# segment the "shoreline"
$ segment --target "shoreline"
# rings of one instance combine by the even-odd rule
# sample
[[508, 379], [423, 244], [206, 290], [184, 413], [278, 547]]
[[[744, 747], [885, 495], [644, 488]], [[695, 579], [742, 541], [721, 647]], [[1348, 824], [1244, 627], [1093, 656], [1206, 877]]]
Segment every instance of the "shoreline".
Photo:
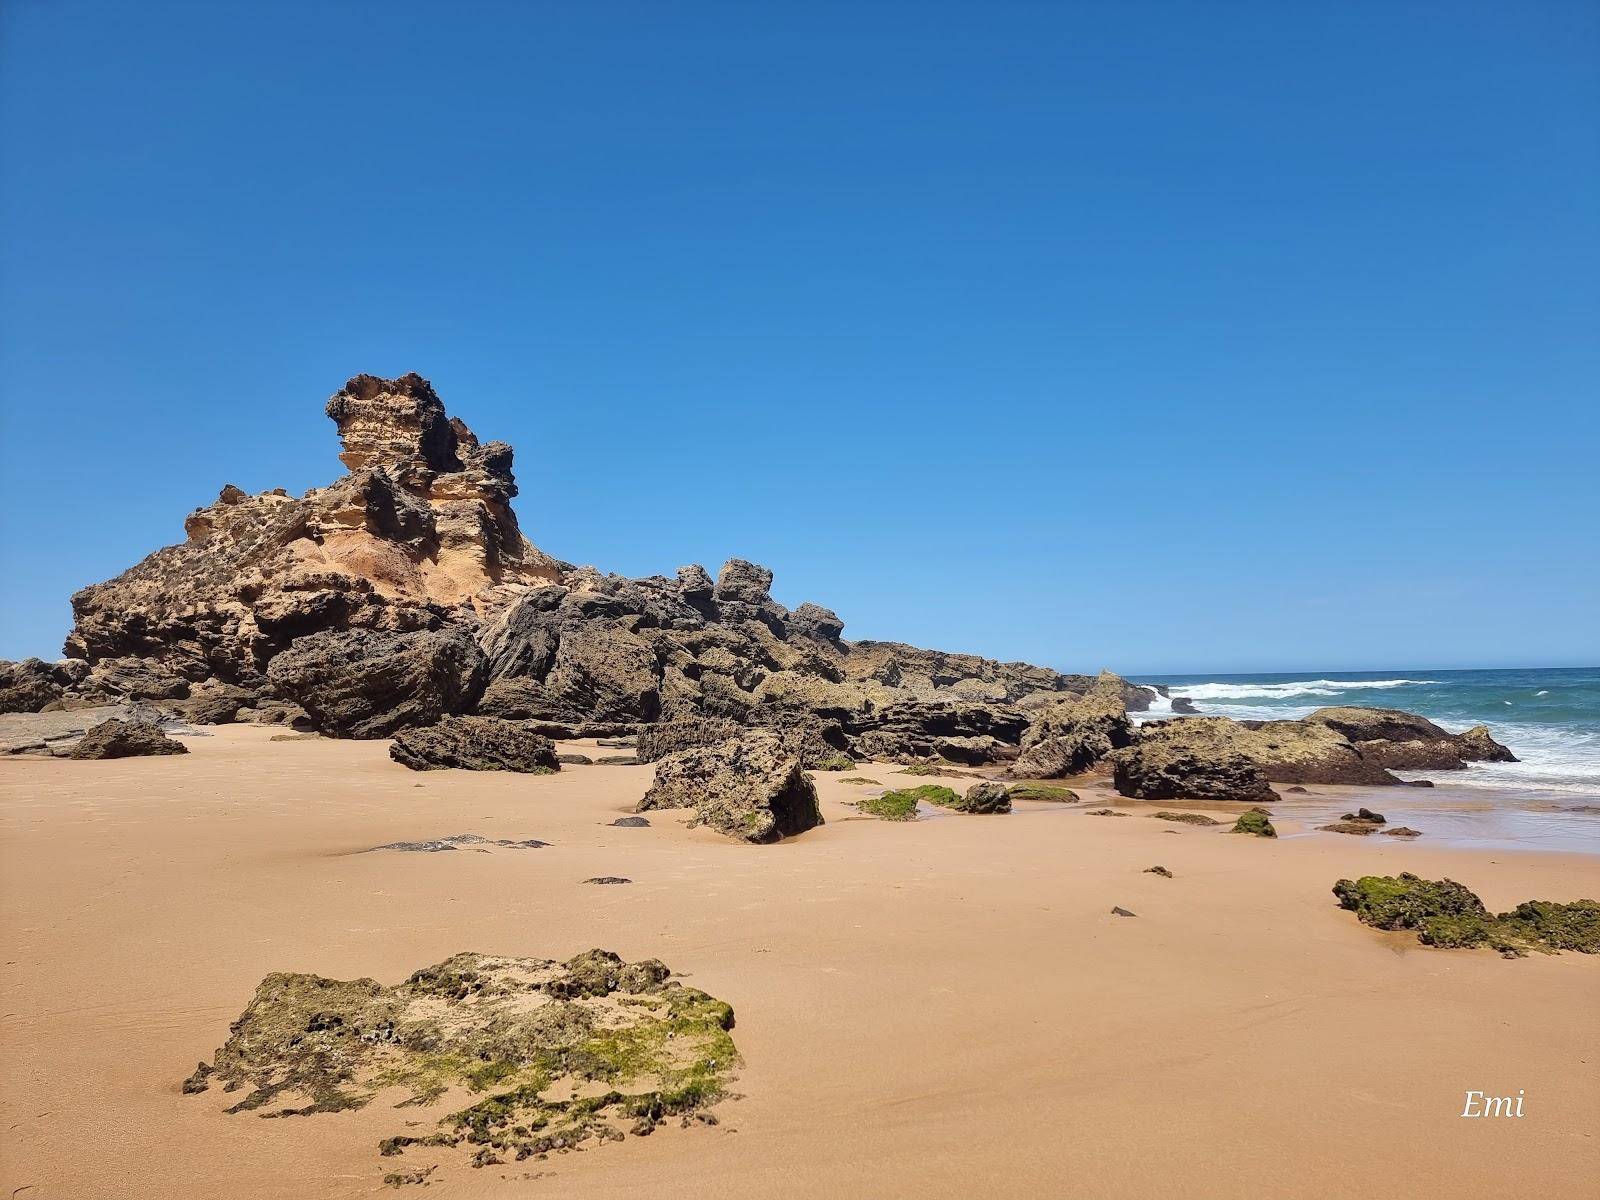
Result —
[[[373, 1148], [401, 1114], [379, 1101], [360, 1111], [276, 1121], [223, 1113], [223, 1095], [181, 1096], [177, 1083], [215, 1051], [265, 973], [284, 969], [391, 983], [461, 950], [560, 958], [597, 946], [663, 962], [734, 1006], [743, 1067], [716, 1129], [671, 1130], [549, 1160], [474, 1170], [455, 1159], [433, 1177], [446, 1196], [705, 1197], [735, 1179], [753, 1196], [1064, 1194], [1144, 1196], [1215, 1176], [1236, 1193], [1311, 1196], [1408, 1180], [1409, 1195], [1584, 1194], [1600, 1163], [1592, 1122], [1600, 1079], [1574, 1064], [1600, 1054], [1590, 1015], [1600, 961], [1573, 953], [1508, 962], [1487, 951], [1441, 951], [1365, 927], [1332, 900], [1335, 879], [1403, 870], [1460, 879], [1497, 910], [1526, 899], [1600, 896], [1600, 862], [1589, 853], [1467, 850], [1433, 839], [1293, 835], [1294, 817], [1275, 842], [1152, 820], [1089, 817], [1107, 789], [1084, 786], [1079, 806], [1021, 802], [1011, 816], [940, 815], [905, 825], [856, 818], [847, 802], [873, 790], [816, 773], [826, 825], [775, 846], [742, 846], [659, 811], [645, 830], [611, 827], [645, 789], [651, 766], [577, 766], [552, 776], [407, 771], [388, 760], [385, 742], [271, 741], [269, 729], [226, 725], [178, 757], [94, 762], [10, 758], [0, 770], [0, 883], [9, 952], [0, 985], [0, 1117], [11, 1132], [0, 1155], [0, 1190], [44, 1197], [351, 1197], [389, 1194], [382, 1174], [425, 1158], [378, 1159]], [[1459, 1120], [1465, 1088], [1527, 1092], [1529, 1118], [1500, 1125]], [[372, 847], [464, 833], [551, 842], [542, 848], [407, 854]], [[889, 786], [924, 780], [865, 763], [857, 772]], [[1375, 789], [1424, 804], [1436, 790]], [[629, 877], [627, 887], [583, 887], [596, 875]], [[1104, 796], [1111, 808], [1161, 808]]]

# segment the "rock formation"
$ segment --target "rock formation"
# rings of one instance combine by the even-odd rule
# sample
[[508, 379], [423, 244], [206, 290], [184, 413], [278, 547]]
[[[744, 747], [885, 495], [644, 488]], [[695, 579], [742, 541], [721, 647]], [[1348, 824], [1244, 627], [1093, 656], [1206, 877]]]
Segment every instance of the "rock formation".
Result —
[[724, 834], [747, 842], [764, 843], [797, 834], [823, 823], [814, 785], [798, 760], [775, 733], [756, 730], [718, 744], [684, 749], [661, 760], [651, 787], [637, 805], [637, 811], [691, 807], [695, 811], [691, 825], [704, 824]]
[[130, 757], [187, 754], [189, 749], [180, 742], [170, 739], [155, 723], [135, 720], [129, 721], [114, 718], [105, 721], [88, 730], [66, 756], [75, 759], [114, 759]]
[[432, 726], [401, 729], [390, 746], [390, 758], [414, 770], [454, 768], [472, 770], [500, 770], [531, 774], [556, 773], [561, 767], [553, 740], [528, 730], [527, 723], [475, 716], [448, 716]]
[[1340, 706], [1320, 708], [1303, 719], [1307, 723], [1329, 726], [1349, 740], [1365, 760], [1393, 770], [1447, 770], [1463, 768], [1469, 761], [1517, 762], [1511, 752], [1493, 739], [1487, 726], [1479, 725], [1461, 734], [1452, 734], [1425, 718], [1398, 710]]

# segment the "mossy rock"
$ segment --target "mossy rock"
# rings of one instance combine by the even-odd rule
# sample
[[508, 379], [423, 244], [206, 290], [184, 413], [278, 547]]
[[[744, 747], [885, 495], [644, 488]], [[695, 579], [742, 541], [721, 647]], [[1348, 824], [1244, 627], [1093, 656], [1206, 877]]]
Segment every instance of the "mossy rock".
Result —
[[856, 760], [842, 753], [828, 756], [815, 763], [809, 769], [826, 772], [833, 772], [850, 770], [856, 767]]
[[1269, 838], [1276, 838], [1277, 832], [1271, 823], [1269, 812], [1260, 808], [1252, 808], [1241, 814], [1230, 832]]
[[1159, 819], [1198, 826], [1214, 826], [1222, 823], [1217, 820], [1199, 813], [1186, 812], [1159, 811], [1150, 815], [1155, 819]]
[[1317, 827], [1320, 831], [1324, 831], [1357, 836], [1368, 836], [1377, 831], [1377, 826], [1369, 822], [1356, 820], [1348, 821], [1342, 820], [1333, 823]]
[[267, 976], [216, 1055], [214, 1067], [202, 1064], [184, 1085], [186, 1094], [206, 1090], [213, 1079], [245, 1096], [226, 1111], [277, 1117], [362, 1108], [384, 1089], [399, 1088], [407, 1095], [396, 1107], [433, 1106], [453, 1087], [489, 1093], [483, 1100], [438, 1118], [431, 1132], [424, 1127], [382, 1140], [378, 1153], [392, 1157], [411, 1147], [459, 1148], [477, 1165], [621, 1138], [611, 1120], [654, 1123], [670, 1113], [689, 1113], [724, 1099], [739, 1058], [731, 1037], [733, 1010], [721, 1000], [668, 979], [669, 969], [654, 959], [630, 964], [608, 951], [592, 950], [565, 963], [461, 953], [387, 988], [369, 979], [346, 981], [283, 973]]
[[957, 796], [951, 789], [928, 785], [915, 790], [928, 793], [929, 802], [955, 811], [973, 815], [992, 815], [1009, 813], [1011, 809], [1010, 797], [1004, 785], [993, 782], [980, 782], [970, 787], [963, 795]]
[[881, 786], [877, 780], [866, 777], [855, 776], [841, 779], [839, 782], [847, 784]]
[[952, 789], [938, 785], [921, 785], [916, 787], [885, 792], [878, 796], [861, 801], [858, 806], [863, 812], [888, 820], [915, 820], [918, 803], [926, 803], [941, 807], [953, 807], [960, 799]]
[[1080, 798], [1072, 789], [1038, 782], [1025, 782], [1011, 785], [1008, 793], [1012, 801], [1027, 800], [1060, 803], [1078, 803]]
[[1491, 914], [1479, 898], [1465, 886], [1450, 879], [1426, 880], [1408, 872], [1395, 877], [1373, 876], [1339, 880], [1332, 888], [1342, 907], [1355, 912], [1363, 923], [1385, 930], [1415, 930], [1422, 943], [1441, 948], [1490, 947], [1509, 957], [1519, 957], [1530, 951], [1600, 953], [1600, 903], [1585, 898], [1569, 903], [1528, 900], [1508, 913]]

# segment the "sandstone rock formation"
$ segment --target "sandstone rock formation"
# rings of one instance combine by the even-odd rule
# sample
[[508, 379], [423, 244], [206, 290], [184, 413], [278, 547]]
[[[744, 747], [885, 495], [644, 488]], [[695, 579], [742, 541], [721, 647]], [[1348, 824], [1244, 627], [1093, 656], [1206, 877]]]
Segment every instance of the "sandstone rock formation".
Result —
[[1187, 798], [1243, 801], [1253, 803], [1278, 800], [1259, 764], [1222, 738], [1211, 735], [1211, 728], [1195, 723], [1226, 718], [1186, 718], [1177, 721], [1150, 723], [1141, 728], [1139, 741], [1132, 747], [1119, 752], [1113, 759], [1113, 782], [1119, 794], [1139, 799], [1158, 800]]
[[660, 761], [654, 781], [635, 811], [689, 807], [695, 812], [691, 825], [705, 824], [726, 835], [752, 843], [766, 843], [797, 834], [823, 823], [814, 784], [776, 734], [758, 730], [714, 745], [684, 749]]
[[[1135, 745], [1117, 753], [1116, 785], [1123, 794], [1155, 799], [1188, 795], [1256, 801], [1276, 798], [1243, 781], [1251, 770], [1265, 781], [1296, 784], [1391, 784], [1400, 782], [1379, 764], [1368, 759], [1341, 734], [1328, 725], [1299, 721], [1242, 722], [1223, 717], [1187, 717], [1144, 724]], [[1185, 777], [1191, 775], [1199, 791], [1185, 789]], [[1221, 795], [1243, 784], [1244, 794]]]
[[390, 747], [390, 758], [414, 770], [453, 768], [471, 770], [497, 770], [535, 774], [556, 773], [561, 767], [553, 740], [530, 731], [527, 723], [476, 716], [446, 716], [433, 726], [403, 729], [396, 736]]
[[1057, 701], [1039, 713], [1023, 737], [1020, 756], [1008, 771], [1011, 775], [1024, 778], [1055, 778], [1084, 773], [1115, 750], [1131, 745], [1136, 734], [1127, 714], [1122, 679], [1107, 672], [1083, 696]]

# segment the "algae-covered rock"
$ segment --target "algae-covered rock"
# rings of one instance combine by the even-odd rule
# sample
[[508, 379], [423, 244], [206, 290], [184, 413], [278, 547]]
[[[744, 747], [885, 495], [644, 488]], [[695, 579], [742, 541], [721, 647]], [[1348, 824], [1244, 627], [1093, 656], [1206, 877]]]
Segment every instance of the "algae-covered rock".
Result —
[[415, 771], [451, 768], [481, 771], [496, 770], [545, 775], [561, 770], [554, 742], [529, 730], [526, 723], [481, 716], [445, 716], [434, 726], [400, 730], [389, 749], [391, 759]]
[[384, 1088], [402, 1089], [401, 1107], [433, 1106], [453, 1087], [485, 1094], [483, 1099], [426, 1123], [413, 1119], [377, 1147], [387, 1157], [415, 1148], [454, 1150], [473, 1163], [525, 1158], [621, 1138], [613, 1122], [649, 1122], [702, 1109], [724, 1099], [739, 1058], [731, 1036], [733, 1010], [720, 1000], [674, 981], [656, 959], [629, 964], [613, 953], [594, 949], [565, 963], [467, 953], [457, 955], [393, 986], [284, 973], [266, 976], [214, 1059], [185, 1080], [184, 1092], [205, 1091], [214, 1081], [245, 1095], [226, 1111], [278, 1117], [364, 1107]]
[[917, 800], [907, 791], [890, 791], [876, 797], [871, 797], [857, 802], [857, 808], [864, 814], [891, 821], [906, 821], [915, 820], [917, 815]]
[[1357, 836], [1366, 836], [1375, 832], [1378, 826], [1369, 822], [1356, 820], [1344, 820], [1317, 827], [1319, 830]]
[[170, 738], [153, 722], [133, 720], [126, 721], [114, 718], [94, 726], [75, 744], [67, 757], [80, 760], [99, 759], [115, 759], [128, 757], [184, 754], [189, 752], [187, 746]]
[[955, 811], [977, 815], [1002, 814], [1011, 812], [1011, 802], [1007, 788], [1002, 784], [991, 782], [981, 782], [970, 787], [965, 794], [945, 806]]
[[714, 745], [693, 748], [670, 755], [659, 762], [654, 781], [635, 811], [687, 807], [696, 810], [692, 824], [705, 824], [731, 837], [753, 843], [769, 843], [823, 824], [814, 783], [777, 734], [756, 730]]
[[1217, 820], [1199, 813], [1184, 812], [1159, 811], [1150, 815], [1155, 819], [1159, 819], [1199, 826], [1213, 826], [1222, 823]]
[[1523, 956], [1528, 950], [1600, 953], [1600, 903], [1587, 898], [1572, 902], [1526, 901], [1508, 913], [1491, 914], [1475, 894], [1453, 880], [1426, 880], [1408, 872], [1395, 877], [1366, 876], [1356, 880], [1341, 879], [1332, 888], [1342, 907], [1355, 912], [1362, 922], [1384, 930], [1415, 930], [1423, 944], [1444, 948], [1492, 947], [1509, 957]]
[[938, 785], [921, 785], [914, 788], [889, 791], [858, 803], [858, 807], [862, 812], [887, 820], [903, 821], [916, 819], [918, 802], [924, 802], [940, 807], [952, 807], [959, 803], [959, 795], [951, 789]]
[[1278, 834], [1271, 823], [1269, 813], [1262, 808], [1252, 808], [1239, 816], [1230, 832], [1269, 838], [1275, 838]]
[[1071, 789], [1057, 785], [1035, 782], [1024, 782], [1011, 785], [1008, 792], [1012, 801], [1027, 800], [1060, 803], [1077, 803], [1080, 797]]
[[1381, 831], [1383, 835], [1387, 836], [1405, 838], [1413, 838], [1422, 836], [1422, 831], [1403, 826], [1396, 826]]

